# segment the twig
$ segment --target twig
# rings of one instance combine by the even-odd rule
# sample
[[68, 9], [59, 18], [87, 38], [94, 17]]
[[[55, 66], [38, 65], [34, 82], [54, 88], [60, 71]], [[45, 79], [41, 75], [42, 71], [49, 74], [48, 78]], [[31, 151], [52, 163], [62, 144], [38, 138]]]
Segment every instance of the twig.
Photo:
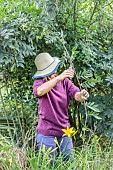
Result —
[[58, 0], [56, 0], [55, 6], [56, 4], [56, 8], [58, 11]]
[[98, 2], [96, 2], [91, 16], [89, 20], [89, 24], [88, 29], [90, 28], [92, 19], [94, 15], [98, 5]]

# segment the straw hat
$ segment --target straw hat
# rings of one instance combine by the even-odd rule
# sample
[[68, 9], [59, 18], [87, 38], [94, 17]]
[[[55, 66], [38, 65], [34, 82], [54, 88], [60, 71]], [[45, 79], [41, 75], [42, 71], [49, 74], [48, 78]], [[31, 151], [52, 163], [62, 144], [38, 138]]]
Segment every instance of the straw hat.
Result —
[[60, 60], [56, 57], [50, 57], [52, 56], [48, 53], [40, 53], [35, 59], [35, 64], [37, 68], [37, 71], [33, 77], [34, 78], [44, 78], [42, 77], [48, 76], [54, 73], [54, 71], [55, 73], [59, 65]]

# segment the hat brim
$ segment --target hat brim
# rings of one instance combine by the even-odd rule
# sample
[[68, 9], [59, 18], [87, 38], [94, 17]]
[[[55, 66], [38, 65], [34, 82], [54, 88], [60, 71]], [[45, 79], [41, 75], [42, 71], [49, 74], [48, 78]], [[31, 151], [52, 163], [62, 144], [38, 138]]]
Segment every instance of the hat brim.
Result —
[[54, 60], [51, 65], [48, 65], [50, 66], [43, 70], [38, 70], [33, 77], [34, 79], [39, 78], [43, 78], [52, 74], [57, 71], [58, 68], [60, 64], [60, 62], [59, 58], [55, 57], [53, 57]]

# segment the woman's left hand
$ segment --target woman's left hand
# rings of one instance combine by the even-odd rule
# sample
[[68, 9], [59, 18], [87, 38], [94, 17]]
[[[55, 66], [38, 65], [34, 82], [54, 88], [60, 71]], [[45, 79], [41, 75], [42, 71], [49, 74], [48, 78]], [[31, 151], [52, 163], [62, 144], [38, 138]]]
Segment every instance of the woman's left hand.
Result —
[[79, 92], [75, 93], [74, 99], [77, 101], [82, 102], [83, 102], [89, 98], [89, 93], [84, 89]]
[[89, 97], [89, 93], [84, 89], [82, 90], [81, 90], [80, 94], [81, 92], [81, 97], [83, 100], [87, 100]]

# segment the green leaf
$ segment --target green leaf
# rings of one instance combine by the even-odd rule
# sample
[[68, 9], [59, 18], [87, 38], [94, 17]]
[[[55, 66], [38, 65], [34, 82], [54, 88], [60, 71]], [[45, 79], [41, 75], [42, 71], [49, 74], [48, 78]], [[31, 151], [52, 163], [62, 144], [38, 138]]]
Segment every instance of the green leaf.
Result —
[[97, 115], [94, 115], [92, 116], [99, 120], [103, 119]]
[[0, 125], [0, 129], [6, 129], [6, 130], [10, 129], [14, 130], [14, 128], [4, 125]]
[[100, 112], [101, 111], [97, 108], [98, 106], [99, 105], [95, 105], [94, 102], [92, 103], [87, 103], [86, 106], [90, 109], [96, 112]]

